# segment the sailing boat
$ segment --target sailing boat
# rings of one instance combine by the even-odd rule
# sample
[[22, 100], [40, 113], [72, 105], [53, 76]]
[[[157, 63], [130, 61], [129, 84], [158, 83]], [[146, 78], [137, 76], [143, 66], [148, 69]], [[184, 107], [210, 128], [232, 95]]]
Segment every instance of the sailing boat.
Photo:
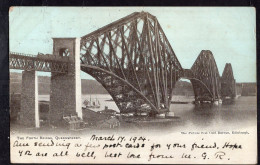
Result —
[[93, 106], [93, 108], [100, 108], [100, 103], [98, 99], [96, 97], [96, 100], [92, 102], [94, 103], [92, 104]]
[[91, 95], [89, 100], [86, 99], [83, 103], [86, 107], [87, 108], [92, 108], [93, 106], [92, 107]]
[[83, 104], [87, 107], [85, 108], [100, 108], [100, 103], [98, 99], [96, 98], [93, 102], [91, 99], [91, 95], [89, 100], [86, 99]]

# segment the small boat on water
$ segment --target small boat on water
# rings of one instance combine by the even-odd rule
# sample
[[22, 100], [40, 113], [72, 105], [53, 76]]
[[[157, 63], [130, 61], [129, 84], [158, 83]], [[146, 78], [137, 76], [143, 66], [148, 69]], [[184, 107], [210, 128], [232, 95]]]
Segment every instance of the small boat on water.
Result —
[[220, 99], [216, 101], [214, 101], [215, 106], [216, 105], [222, 104], [222, 100]]
[[115, 100], [111, 99], [113, 98], [106, 100], [104, 101], [112, 102]]
[[100, 108], [100, 103], [98, 99], [96, 97], [96, 99], [92, 101], [91, 99], [91, 95], [89, 100], [86, 99], [83, 103], [86, 107], [87, 108]]

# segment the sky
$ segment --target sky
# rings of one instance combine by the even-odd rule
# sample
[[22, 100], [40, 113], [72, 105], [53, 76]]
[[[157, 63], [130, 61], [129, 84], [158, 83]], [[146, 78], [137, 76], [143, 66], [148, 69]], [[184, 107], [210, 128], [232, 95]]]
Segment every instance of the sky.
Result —
[[[38, 54], [38, 52], [52, 54], [53, 46], [52, 38], [63, 37], [81, 37], [108, 24], [132, 13], [144, 11], [156, 16], [174, 51], [183, 68], [187, 69], [191, 67], [195, 61], [201, 50], [212, 50], [220, 74], [221, 76], [226, 63], [231, 63], [232, 65], [234, 76], [237, 82], [256, 82], [256, 27], [255, 8], [251, 7], [14, 7], [9, 10], [9, 27], [10, 51], [31, 54]], [[81, 71], [81, 79], [93, 79], [92, 77]], [[50, 75], [50, 73], [38, 72], [38, 75]]]

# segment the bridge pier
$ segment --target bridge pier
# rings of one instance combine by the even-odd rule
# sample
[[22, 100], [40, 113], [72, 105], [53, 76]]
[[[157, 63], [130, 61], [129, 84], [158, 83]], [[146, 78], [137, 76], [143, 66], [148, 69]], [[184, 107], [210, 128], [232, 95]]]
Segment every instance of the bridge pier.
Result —
[[39, 117], [38, 98], [38, 80], [37, 73], [34, 71], [23, 71], [22, 74], [22, 84], [21, 101], [20, 120], [20, 124], [24, 125], [28, 127], [40, 127]]
[[51, 88], [50, 99], [50, 123], [55, 126], [62, 124], [63, 117], [67, 116], [76, 115], [80, 118], [82, 118], [81, 94], [81, 90], [80, 67], [80, 39], [72, 38], [53, 38], [53, 55], [68, 58], [69, 64], [68, 69], [68, 73], [51, 73], [51, 85], [50, 90]]

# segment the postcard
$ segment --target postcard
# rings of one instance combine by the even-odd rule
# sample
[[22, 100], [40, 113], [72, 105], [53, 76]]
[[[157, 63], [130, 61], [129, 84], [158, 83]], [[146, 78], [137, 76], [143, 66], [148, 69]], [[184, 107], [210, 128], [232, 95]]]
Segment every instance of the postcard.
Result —
[[60, 163], [64, 164], [85, 163], [180, 164], [257, 164], [257, 131], [256, 56], [256, 12], [254, 7], [18, 7], [14, 6], [9, 8], [9, 27], [10, 109], [10, 154], [12, 163]]

